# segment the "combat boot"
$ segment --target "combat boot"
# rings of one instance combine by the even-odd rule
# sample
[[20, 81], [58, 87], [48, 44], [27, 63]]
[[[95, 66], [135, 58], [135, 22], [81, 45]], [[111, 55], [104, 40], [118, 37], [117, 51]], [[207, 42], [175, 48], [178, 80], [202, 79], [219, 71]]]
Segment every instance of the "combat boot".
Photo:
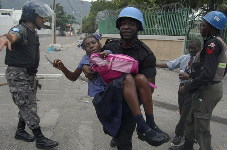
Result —
[[44, 136], [41, 131], [40, 127], [36, 129], [34, 129], [32, 130], [36, 140], [36, 147], [39, 149], [48, 149], [53, 148], [59, 145], [59, 143], [55, 141], [49, 139], [45, 137]]
[[22, 140], [27, 142], [31, 142], [35, 141], [35, 138], [27, 133], [25, 130], [25, 127], [26, 123], [21, 119], [19, 119], [17, 130], [15, 135], [15, 139]]

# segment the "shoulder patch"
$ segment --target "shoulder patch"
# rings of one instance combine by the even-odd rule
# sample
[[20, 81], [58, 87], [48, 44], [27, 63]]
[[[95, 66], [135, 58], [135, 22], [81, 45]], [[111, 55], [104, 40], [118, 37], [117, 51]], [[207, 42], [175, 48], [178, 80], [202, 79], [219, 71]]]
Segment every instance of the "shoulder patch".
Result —
[[209, 48], [206, 48], [206, 50], [207, 54], [211, 54], [214, 53], [214, 50]]
[[28, 39], [27, 33], [27, 29], [26, 31], [25, 25], [24, 27], [21, 23], [20, 25], [17, 25], [10, 29], [11, 32], [18, 33], [20, 34], [20, 37], [23, 42], [21, 43], [26, 44], [28, 40], [27, 37]]
[[11, 29], [11, 31], [18, 32], [20, 32], [20, 29], [16, 27], [15, 27]]

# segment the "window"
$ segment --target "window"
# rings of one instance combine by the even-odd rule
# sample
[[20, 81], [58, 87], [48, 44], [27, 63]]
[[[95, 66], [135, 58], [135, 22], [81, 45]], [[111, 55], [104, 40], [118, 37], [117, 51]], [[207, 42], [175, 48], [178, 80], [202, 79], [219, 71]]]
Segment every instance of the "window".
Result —
[[9, 13], [1, 13], [1, 15], [6, 15], [11, 16], [11, 14]]

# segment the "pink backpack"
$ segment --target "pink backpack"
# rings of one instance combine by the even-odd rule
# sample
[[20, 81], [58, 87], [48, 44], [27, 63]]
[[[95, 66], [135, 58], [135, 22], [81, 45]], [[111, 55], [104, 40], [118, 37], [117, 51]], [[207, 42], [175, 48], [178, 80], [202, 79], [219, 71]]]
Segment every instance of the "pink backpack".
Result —
[[104, 59], [100, 57], [99, 53], [94, 53], [90, 55], [90, 60], [93, 64], [91, 67], [92, 70], [96, 72], [99, 72], [100, 75], [104, 80], [107, 83], [111, 82], [114, 79], [118, 78], [124, 74], [125, 73], [138, 73], [138, 61], [131, 57], [127, 55], [119, 54], [111, 54], [107, 55]]
[[[90, 55], [90, 60], [93, 64], [91, 67], [92, 70], [99, 73], [100, 75], [104, 80], [107, 83], [111, 82], [114, 79], [118, 78], [124, 74], [125, 73], [138, 73], [138, 61], [131, 57], [127, 55], [119, 54], [111, 54], [107, 55], [104, 59], [100, 57], [99, 53], [94, 53]], [[150, 82], [149, 81], [149, 86], [154, 87], [152, 88], [156, 88], [158, 87], [154, 84]]]

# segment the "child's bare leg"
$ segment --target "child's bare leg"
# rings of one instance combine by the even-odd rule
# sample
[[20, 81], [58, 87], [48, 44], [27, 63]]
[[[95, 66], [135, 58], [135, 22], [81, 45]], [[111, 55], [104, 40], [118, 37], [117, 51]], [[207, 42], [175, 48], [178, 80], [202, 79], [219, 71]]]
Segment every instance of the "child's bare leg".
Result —
[[131, 74], [127, 74], [124, 81], [123, 94], [124, 98], [126, 101], [133, 115], [137, 115], [141, 114], [141, 111], [138, 99], [138, 95], [137, 94], [135, 81]]
[[150, 145], [152, 145], [157, 146], [162, 144], [164, 140], [164, 138], [151, 128], [146, 122], [141, 112], [137, 93], [135, 80], [132, 76], [131, 74], [127, 74], [124, 80], [123, 94], [124, 98], [128, 105], [132, 113], [137, 124], [137, 132], [139, 139], [147, 141]]
[[[137, 130], [140, 130], [141, 132], [145, 132], [150, 129], [149, 125], [146, 123], [144, 118], [141, 112], [140, 106], [136, 89], [136, 85], [134, 77], [130, 74], [127, 74], [124, 80], [123, 94], [124, 98], [128, 105], [133, 115], [135, 120], [136, 120], [137, 126]], [[156, 135], [157, 133], [155, 131], [151, 131], [150, 134], [151, 137]]]
[[149, 83], [146, 77], [142, 74], [139, 74], [135, 77], [135, 81], [138, 94], [143, 105], [146, 117], [146, 122], [150, 127], [161, 135], [165, 138], [165, 142], [169, 141], [170, 138], [169, 135], [164, 132], [160, 129], [159, 129], [154, 120], [153, 111], [152, 93], [150, 87], [149, 88]]
[[153, 112], [152, 94], [151, 90], [149, 86], [149, 83], [146, 77], [142, 74], [139, 74], [135, 76], [135, 81], [138, 94], [140, 98], [139, 100], [140, 100], [143, 105], [146, 117], [146, 121], [149, 126], [153, 128], [154, 127], [156, 126], [154, 119]]
[[141, 101], [143, 105], [144, 109], [146, 115], [149, 115], [153, 114], [153, 107], [152, 94], [151, 90], [149, 86], [149, 83], [146, 77], [142, 74], [138, 74], [135, 78], [136, 88], [139, 95]]

